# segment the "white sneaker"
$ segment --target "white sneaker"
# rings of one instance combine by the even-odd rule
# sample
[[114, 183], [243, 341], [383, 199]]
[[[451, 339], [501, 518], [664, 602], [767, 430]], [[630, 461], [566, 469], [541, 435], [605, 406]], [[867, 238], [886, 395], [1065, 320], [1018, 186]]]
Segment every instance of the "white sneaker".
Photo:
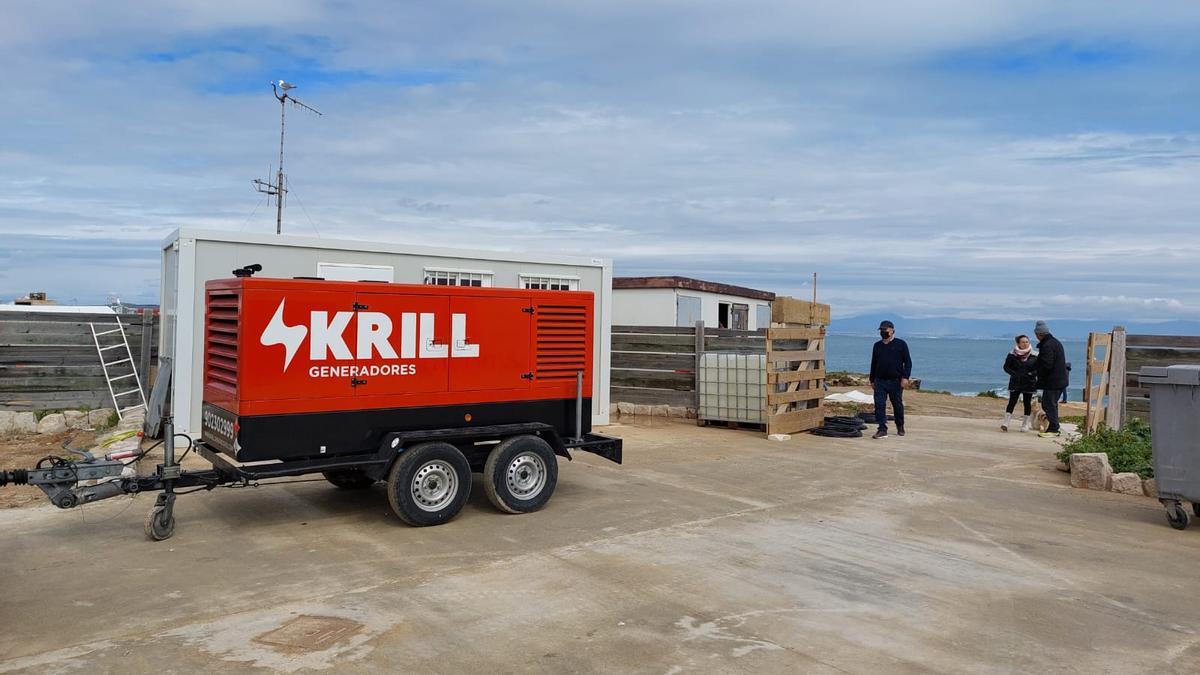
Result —
[[1001, 430], [1007, 432], [1010, 423], [1012, 418], [1012, 413], [1006, 413], [1002, 422], [1001, 426]]
[[1032, 426], [1032, 416], [1028, 415], [1024, 416], [1022, 424], [1020, 428], [1020, 432], [1026, 432], [1031, 430]]

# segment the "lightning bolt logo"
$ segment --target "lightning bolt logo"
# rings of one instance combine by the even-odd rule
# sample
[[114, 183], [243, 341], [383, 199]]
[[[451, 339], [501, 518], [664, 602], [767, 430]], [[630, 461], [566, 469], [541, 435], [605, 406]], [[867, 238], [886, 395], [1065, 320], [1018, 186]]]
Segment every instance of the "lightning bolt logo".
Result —
[[288, 326], [283, 319], [283, 315], [286, 299], [282, 299], [274, 315], [261, 336], [260, 343], [265, 346], [278, 345], [283, 345], [286, 350], [285, 365], [284, 370], [286, 371], [307, 334], [308, 330], [305, 326]]

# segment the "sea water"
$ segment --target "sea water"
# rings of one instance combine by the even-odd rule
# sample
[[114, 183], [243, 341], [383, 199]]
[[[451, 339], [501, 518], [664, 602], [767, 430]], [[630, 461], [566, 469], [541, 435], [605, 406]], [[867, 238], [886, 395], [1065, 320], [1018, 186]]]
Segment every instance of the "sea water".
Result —
[[[930, 338], [901, 336], [909, 346], [913, 364], [912, 377], [921, 380], [921, 389], [949, 391], [956, 395], [973, 396], [990, 389], [1005, 396], [1009, 377], [1003, 370], [1005, 358], [1015, 344], [1011, 339]], [[873, 344], [878, 341], [877, 337], [829, 335], [826, 341], [826, 371], [844, 371], [868, 373]], [[1080, 401], [1086, 372], [1086, 340], [1062, 340], [1068, 359], [1071, 364], [1069, 400]]]

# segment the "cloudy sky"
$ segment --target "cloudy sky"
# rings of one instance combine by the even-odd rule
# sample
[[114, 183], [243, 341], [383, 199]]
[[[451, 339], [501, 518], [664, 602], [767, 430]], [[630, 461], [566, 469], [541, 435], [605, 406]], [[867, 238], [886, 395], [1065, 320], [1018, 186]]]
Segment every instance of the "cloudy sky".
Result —
[[909, 316], [1111, 318], [1125, 321], [1200, 317], [1200, 4], [1187, 0], [1138, 3], [1085, 0], [986, 2], [963, 0], [626, 1], [406, 3], [292, 0], [126, 0], [9, 4], [0, 34], [0, 300], [42, 288], [63, 301], [97, 302], [113, 292], [133, 301], [157, 302], [158, 241], [180, 225], [271, 233], [275, 215], [249, 183], [277, 162], [279, 106], [266, 83], [281, 78], [299, 83], [297, 97], [323, 110], [322, 118], [289, 109], [287, 169], [293, 190], [285, 216], [286, 233], [614, 257], [618, 275], [681, 274], [807, 296], [810, 273], [819, 272], [821, 297], [841, 316], [888, 310]]

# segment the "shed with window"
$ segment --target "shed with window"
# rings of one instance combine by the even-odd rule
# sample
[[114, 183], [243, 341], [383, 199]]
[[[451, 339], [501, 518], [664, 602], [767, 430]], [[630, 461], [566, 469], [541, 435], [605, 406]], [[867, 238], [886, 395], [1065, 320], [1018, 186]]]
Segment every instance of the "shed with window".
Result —
[[693, 326], [700, 320], [710, 327], [752, 331], [767, 328], [770, 324], [770, 303], [776, 297], [773, 292], [722, 283], [677, 276], [652, 276], [648, 277], [618, 277], [613, 279], [613, 324], [625, 326]]

